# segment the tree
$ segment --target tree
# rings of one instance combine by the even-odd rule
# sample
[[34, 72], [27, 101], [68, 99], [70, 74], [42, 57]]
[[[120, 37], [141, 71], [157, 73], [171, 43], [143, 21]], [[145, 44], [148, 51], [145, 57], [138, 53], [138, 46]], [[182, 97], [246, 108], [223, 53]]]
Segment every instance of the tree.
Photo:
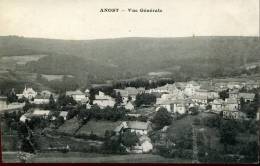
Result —
[[32, 109], [32, 104], [31, 104], [27, 101], [26, 100], [24, 107], [23, 108], [23, 112], [27, 112], [31, 107]]
[[227, 151], [227, 149], [228, 145], [232, 145], [236, 144], [236, 139], [237, 133], [236, 126], [236, 122], [232, 120], [222, 120], [221, 123], [220, 128], [219, 132], [220, 130], [220, 142], [224, 144], [224, 149], [226, 153]]
[[120, 140], [117, 136], [113, 136], [109, 138], [108, 138], [104, 141], [103, 148], [104, 152], [107, 153], [116, 153], [121, 154], [126, 152], [125, 148], [121, 145]]
[[219, 91], [219, 95], [220, 99], [225, 100], [227, 98], [229, 98], [229, 92], [228, 94], [229, 90], [225, 90], [220, 92]]
[[155, 103], [156, 101], [156, 96], [152, 94], [144, 93], [140, 93], [142, 94], [137, 94], [135, 102], [136, 106], [138, 107], [142, 105], [150, 105]]
[[156, 113], [153, 119], [152, 120], [152, 121], [155, 125], [156, 129], [160, 129], [164, 127], [165, 126], [170, 125], [172, 122], [172, 118], [170, 114], [166, 109], [167, 108], [161, 107]]
[[56, 103], [52, 94], [51, 94], [49, 98], [49, 108], [52, 109], [56, 109]]
[[17, 97], [15, 92], [13, 88], [7, 95], [7, 103], [17, 102], [18, 101], [18, 97]]
[[124, 132], [121, 136], [121, 140], [123, 144], [124, 145], [128, 147], [132, 147], [132, 146], [136, 145], [136, 142], [137, 144], [139, 140], [138, 137], [135, 132], [132, 132], [128, 130], [129, 131]]
[[118, 106], [119, 106], [123, 103], [123, 99], [119, 91], [116, 95], [115, 102], [116, 102], [115, 105]]

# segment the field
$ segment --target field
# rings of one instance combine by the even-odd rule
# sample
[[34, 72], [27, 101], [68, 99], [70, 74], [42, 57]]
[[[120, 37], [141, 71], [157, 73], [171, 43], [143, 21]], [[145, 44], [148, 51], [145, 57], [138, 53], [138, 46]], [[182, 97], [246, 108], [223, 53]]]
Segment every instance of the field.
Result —
[[79, 128], [80, 126], [76, 117], [75, 117], [72, 119], [68, 120], [56, 130], [58, 133], [62, 133], [68, 135], [74, 135]]
[[39, 154], [29, 161], [31, 163], [44, 163], [48, 162], [49, 163], [189, 163], [192, 161], [179, 159], [178, 158], [174, 159], [168, 159], [157, 155], [149, 154], [139, 154], [119, 155], [109, 155], [90, 153], [75, 153], [70, 152], [65, 154], [59, 153], [55, 153], [45, 154], [43, 153]]
[[92, 120], [88, 122], [84, 125], [84, 126], [80, 128], [76, 134], [76, 135], [81, 136], [87, 136], [91, 135], [91, 133], [99, 137], [104, 137], [106, 131], [113, 131], [116, 127], [120, 125], [121, 121], [114, 122], [110, 121], [96, 121]]
[[[62, 79], [65, 75], [53, 75], [42, 74], [42, 77], [48, 80], [49, 81], [57, 80], [61, 81]], [[74, 77], [71, 75], [66, 75], [68, 77]]]
[[37, 61], [42, 58], [47, 56], [49, 55], [44, 55], [38, 54], [40, 55], [30, 55], [14, 56], [5, 56], [0, 58], [0, 65], [2, 69], [14, 69], [16, 65], [24, 65], [28, 63], [29, 62], [33, 61]]

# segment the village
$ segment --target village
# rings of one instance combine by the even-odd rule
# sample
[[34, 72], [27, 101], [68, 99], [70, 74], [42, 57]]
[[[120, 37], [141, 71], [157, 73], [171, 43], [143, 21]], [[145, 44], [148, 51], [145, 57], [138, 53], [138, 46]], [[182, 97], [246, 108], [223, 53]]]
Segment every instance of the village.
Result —
[[[37, 153], [45, 151], [78, 151], [115, 154], [159, 154], [163, 153], [161, 147], [166, 147], [171, 150], [166, 153], [180, 157], [188, 158], [197, 163], [200, 159], [200, 151], [198, 147], [198, 133], [206, 128], [199, 127], [203, 121], [202, 117], [217, 117], [227, 121], [245, 122], [248, 121], [259, 121], [259, 110], [255, 104], [259, 102], [259, 94], [260, 82], [255, 80], [229, 79], [215, 79], [211, 80], [204, 80], [168, 83], [154, 88], [123, 86], [123, 88], [116, 88], [112, 87], [112, 91], [103, 90], [102, 88], [90, 88], [83, 91], [78, 89], [67, 91], [63, 94], [56, 94], [48, 90], [36, 92], [32, 87], [25, 86], [23, 93], [17, 93], [13, 88], [7, 96], [8, 105], [17, 105], [21, 107], [8, 107], [17, 114], [11, 117], [9, 111], [3, 115], [7, 122], [9, 117], [16, 119], [16, 125], [9, 123], [9, 127], [20, 131], [18, 126], [22, 124], [25, 128], [22, 134], [18, 132], [20, 139], [27, 138], [29, 147], [24, 140], [15, 150], [33, 153]], [[174, 152], [174, 148], [180, 138], [173, 137], [174, 141], [169, 141], [172, 129], [171, 125], [182, 123], [181, 121], [187, 121], [191, 127], [191, 145], [185, 149], [189, 149], [189, 151], [183, 155], [178, 155]], [[209, 152], [205, 152], [204, 157], [208, 155]], [[73, 140], [78, 143], [72, 143]], [[45, 136], [48, 141], [44, 140]]]

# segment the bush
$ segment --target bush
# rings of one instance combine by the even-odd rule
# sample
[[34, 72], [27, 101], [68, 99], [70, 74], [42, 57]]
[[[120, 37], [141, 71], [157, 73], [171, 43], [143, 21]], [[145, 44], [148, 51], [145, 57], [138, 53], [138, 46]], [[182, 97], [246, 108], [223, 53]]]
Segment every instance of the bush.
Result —
[[170, 114], [165, 108], [161, 107], [156, 113], [153, 119], [152, 118], [152, 122], [156, 125], [155, 126], [156, 129], [160, 129], [164, 127], [165, 126], [170, 125], [172, 122], [172, 118]]

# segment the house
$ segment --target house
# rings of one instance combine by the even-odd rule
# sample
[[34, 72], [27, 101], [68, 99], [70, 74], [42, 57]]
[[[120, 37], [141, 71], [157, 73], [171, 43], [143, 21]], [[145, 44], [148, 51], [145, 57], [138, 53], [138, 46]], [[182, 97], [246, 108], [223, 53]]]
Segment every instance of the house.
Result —
[[208, 99], [218, 99], [219, 97], [219, 93], [218, 92], [214, 90], [210, 90], [209, 92], [208, 90], [208, 97], [207, 95]]
[[227, 87], [230, 89], [240, 89], [242, 87], [240, 83], [235, 81], [231, 82], [228, 82]]
[[32, 103], [40, 105], [38, 104], [48, 104], [49, 102], [49, 96], [44, 95], [43, 97], [40, 93], [39, 95], [38, 95], [33, 99]]
[[195, 92], [196, 97], [197, 96], [208, 97], [208, 90], [204, 89], [196, 89]]
[[128, 101], [130, 102], [127, 102], [124, 106], [124, 107], [126, 110], [130, 110], [130, 111], [134, 110], [134, 104], [133, 106], [132, 102]]
[[172, 94], [174, 93], [168, 94], [163, 94], [162, 93], [161, 98], [157, 98], [157, 100], [171, 100], [184, 99], [185, 97], [183, 93], [179, 92], [179, 93]]
[[237, 119], [235, 120], [240, 119], [246, 119], [246, 114], [242, 112], [236, 110], [236, 111], [227, 110], [223, 110], [223, 118], [226, 119]]
[[183, 90], [184, 90], [187, 84], [186, 82], [176, 82], [175, 85], [178, 89]]
[[226, 110], [234, 111], [239, 109], [239, 104], [238, 100], [237, 100], [233, 98], [227, 98], [224, 103], [223, 109]]
[[18, 94], [18, 96], [17, 94], [18, 98], [23, 98], [24, 97], [30, 100], [31, 100], [36, 97], [37, 93], [37, 92], [32, 89], [34, 88], [27, 88], [25, 85], [25, 87], [22, 94]]
[[66, 111], [61, 111], [59, 115], [61, 118], [62, 116], [64, 120], [68, 120], [67, 119], [68, 112]]
[[149, 133], [147, 132], [151, 130], [151, 127], [150, 122], [146, 122], [132, 121], [126, 121], [122, 122], [118, 128], [117, 127], [115, 131], [120, 132], [123, 130], [124, 131], [129, 130], [131, 132], [135, 132], [137, 134], [143, 136], [141, 135], [146, 135]]
[[244, 98], [243, 99], [247, 102], [253, 102], [255, 98], [255, 94], [253, 93], [239, 93], [238, 95], [238, 99]]
[[239, 99], [238, 98], [239, 91], [237, 90], [232, 90], [228, 92], [229, 94], [229, 98]]
[[259, 88], [260, 86], [259, 82], [258, 82], [254, 80], [249, 80], [245, 82], [245, 86], [244, 87], [248, 90], [254, 89], [255, 88]]
[[46, 119], [50, 114], [50, 111], [48, 110], [34, 109], [36, 110], [31, 110], [21, 116], [20, 119], [21, 122], [25, 122], [27, 120], [31, 120], [32, 117], [41, 117]]
[[137, 94], [144, 93], [145, 91], [145, 89], [143, 88], [136, 88], [132, 87], [128, 87], [124, 89], [115, 89], [116, 94], [117, 93], [119, 92], [121, 95], [123, 99], [123, 101], [127, 101], [129, 96], [130, 98], [131, 96], [132, 101], [135, 101], [136, 97]]
[[201, 96], [205, 96], [207, 93], [207, 98], [210, 99], [215, 99], [219, 98], [219, 96], [218, 92], [219, 92], [217, 87], [215, 87], [211, 85], [212, 83], [209, 85], [205, 84], [200, 87], [201, 88], [196, 91], [197, 92], [196, 95]]
[[215, 84], [215, 88], [216, 87], [222, 90], [222, 91], [228, 89], [227, 84], [228, 83], [222, 82], [216, 82]]
[[170, 94], [178, 93], [180, 91], [176, 86], [175, 84], [166, 84], [166, 85], [159, 87], [158, 87], [154, 89], [150, 89], [146, 91], [149, 93], [157, 92], [160, 93], [172, 93]]
[[144, 135], [139, 138], [139, 142], [137, 143], [138, 144], [130, 148], [130, 150], [128, 150], [128, 152], [133, 153], [148, 153], [152, 151], [153, 148], [153, 144], [152, 146], [151, 139], [146, 135]]
[[45, 98], [49, 98], [53, 93], [47, 90], [44, 90], [40, 92], [40, 96], [43, 96]]
[[191, 95], [191, 100], [199, 105], [203, 105], [207, 104], [207, 98], [208, 100], [207, 96], [201, 96], [193, 95], [192, 97]]
[[111, 97], [107, 95], [106, 96], [103, 92], [99, 91], [98, 95], [95, 95], [95, 100], [93, 100], [93, 104], [96, 104], [102, 109], [109, 106], [110, 107], [114, 107], [115, 103], [115, 100]]
[[44, 110], [36, 109], [32, 112], [31, 116], [36, 117], [41, 117], [46, 118], [50, 115], [50, 111], [48, 110]]
[[215, 111], [219, 112], [222, 111], [224, 103], [225, 102], [221, 99], [216, 99], [212, 102], [211, 106], [212, 104], [212, 110]]
[[160, 107], [164, 107], [168, 112], [175, 113], [183, 114], [186, 113], [185, 100], [157, 100], [157, 101], [156, 105], [158, 106], [156, 110], [157, 111], [158, 111]]
[[190, 96], [191, 96], [195, 95], [195, 91], [199, 89], [200, 89], [200, 85], [194, 81], [189, 81], [191, 82], [188, 82], [184, 90], [185, 95]]
[[66, 92], [66, 96], [68, 96], [72, 97], [75, 101], [85, 103], [89, 100], [88, 99], [84, 93], [79, 90], [75, 90], [77, 91], [68, 91]]

